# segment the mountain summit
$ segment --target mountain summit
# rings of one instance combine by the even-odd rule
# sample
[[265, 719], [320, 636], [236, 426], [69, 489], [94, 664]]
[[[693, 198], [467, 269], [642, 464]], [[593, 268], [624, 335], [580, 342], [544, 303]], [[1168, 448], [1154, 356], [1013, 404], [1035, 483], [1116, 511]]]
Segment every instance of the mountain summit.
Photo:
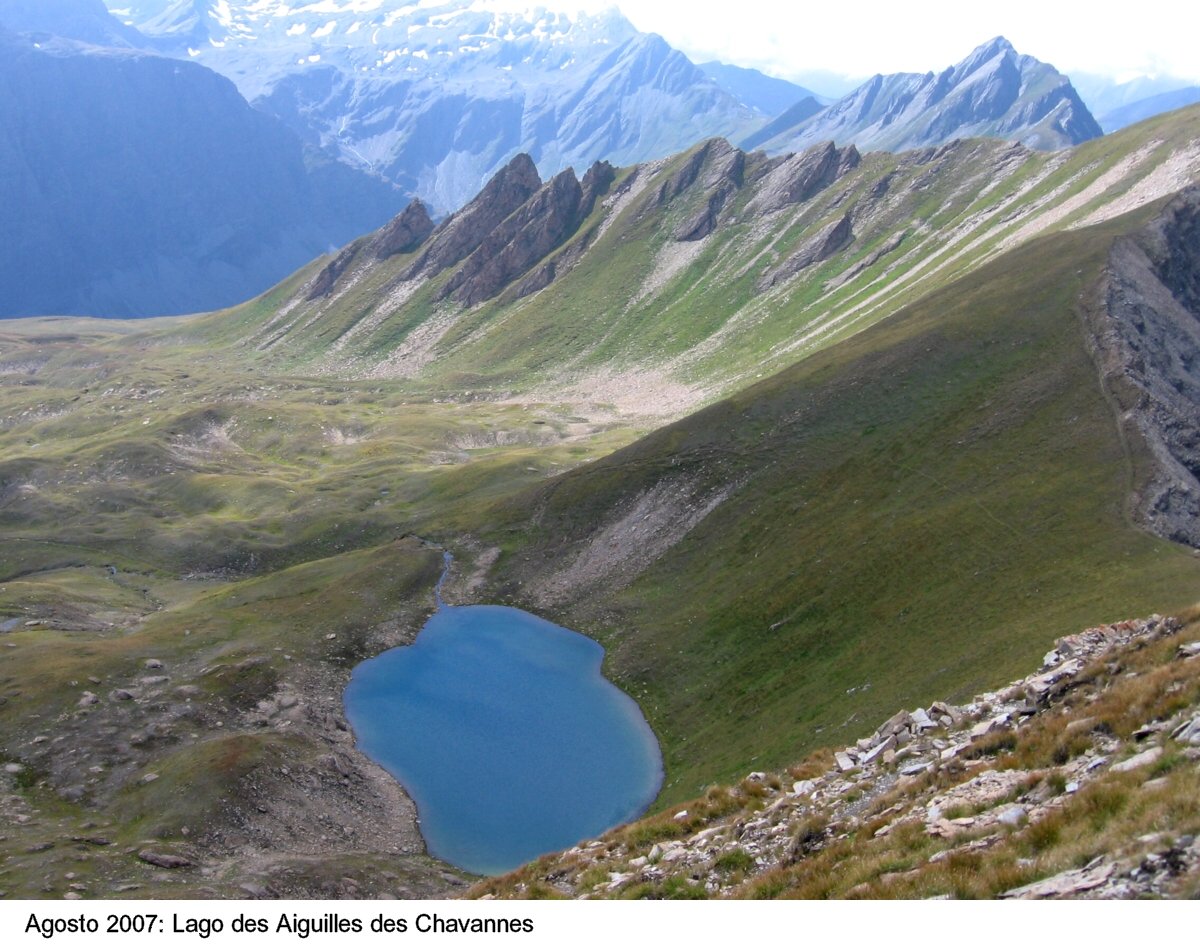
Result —
[[1031, 56], [1019, 54], [1005, 38], [997, 37], [975, 49], [959, 63], [938, 73], [877, 75], [821, 112], [801, 118], [786, 128], [773, 129], [771, 139], [754, 138], [770, 152], [793, 151], [828, 139], [865, 148], [894, 151], [940, 144], [956, 138], [984, 136], [1017, 140], [1035, 149], [1057, 149], [1100, 136], [1102, 131], [1065, 75]]

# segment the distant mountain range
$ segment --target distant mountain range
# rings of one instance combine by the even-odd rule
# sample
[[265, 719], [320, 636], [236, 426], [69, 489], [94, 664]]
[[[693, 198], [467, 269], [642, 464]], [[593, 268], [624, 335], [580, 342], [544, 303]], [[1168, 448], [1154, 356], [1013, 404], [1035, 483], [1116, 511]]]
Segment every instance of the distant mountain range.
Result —
[[965, 60], [939, 73], [877, 75], [822, 111], [802, 110], [791, 123], [773, 123], [766, 138], [761, 133], [752, 137], [752, 143], [771, 152], [793, 151], [829, 139], [869, 149], [899, 150], [939, 144], [955, 138], [983, 136], [1016, 140], [1038, 149], [1057, 149], [1096, 137], [1103, 132], [1065, 75], [1032, 57], [1019, 54], [1006, 39], [998, 37], [975, 49]]
[[254, 0], [110, 0], [114, 18], [101, 0], [2, 0], [0, 27], [6, 29], [3, 115], [5, 234], [10, 251], [0, 270], [4, 316], [52, 312], [127, 316], [220, 308], [254, 295], [306, 261], [383, 223], [415, 194], [435, 219], [458, 209], [516, 154], [528, 153], [545, 176], [605, 160], [623, 166], [663, 157], [714, 135], [780, 155], [829, 139], [865, 150], [927, 146], [976, 135], [1016, 139], [1036, 148], [1057, 148], [1101, 133], [1067, 78], [998, 38], [940, 74], [878, 76], [834, 103], [801, 86], [721, 62], [697, 66], [656, 35], [640, 33], [618, 11], [572, 17], [543, 10], [498, 14], [455, 2], [426, 7], [393, 0], [331, 0], [293, 7]]
[[527, 152], [544, 172], [586, 167], [599, 158], [623, 165], [662, 157], [714, 135], [781, 153], [829, 139], [868, 148], [904, 149], [978, 135], [1017, 139], [1037, 148], [1058, 148], [1102, 134], [1065, 76], [1030, 56], [1021, 56], [1002, 38], [982, 46], [957, 66], [938, 74], [878, 76], [833, 104], [810, 89], [721, 62], [697, 66], [656, 35], [640, 33], [615, 8], [600, 14], [571, 16], [535, 9], [522, 13], [493, 12], [458, 2], [417, 6], [397, 0], [330, 0], [317, 6], [266, 6], [252, 0], [160, 0], [129, 8], [129, 19], [161, 50], [202, 63], [233, 79], [250, 102], [280, 118], [304, 138], [348, 162], [380, 173], [442, 213], [461, 207], [514, 153]]
[[333, 2], [292, 9], [241, 0], [183, 0], [135, 23], [159, 49], [204, 64], [233, 79], [250, 102], [286, 122], [307, 142], [327, 149], [349, 163], [380, 173], [442, 213], [459, 208], [514, 154], [527, 151], [546, 170], [585, 166], [600, 157], [624, 164], [670, 154], [714, 133], [736, 137], [751, 132], [763, 115], [728, 92], [657, 35], [639, 33], [618, 11], [573, 17], [538, 9], [523, 13], [490, 12], [460, 3], [418, 6], [391, 0], [374, 3]]
[[[200, 66], [132, 49], [98, 46], [41, 33], [17, 34], [3, 30], [11, 9], [0, 6], [0, 237], [6, 250], [0, 258], [0, 316], [55, 314], [142, 316], [211, 310], [247, 300], [313, 257], [387, 220], [407, 199], [394, 186], [308, 149], [278, 121], [246, 104], [231, 82]], [[61, 28], [76, 24], [87, 34], [90, 21], [74, 17]], [[42, 8], [42, 25], [51, 26], [47, 15], [54, 2]]]
[[1099, 118], [1099, 123], [1105, 132], [1113, 132], [1152, 116], [1182, 108], [1200, 101], [1200, 86], [1193, 85], [1150, 96], [1128, 103], [1103, 114]]

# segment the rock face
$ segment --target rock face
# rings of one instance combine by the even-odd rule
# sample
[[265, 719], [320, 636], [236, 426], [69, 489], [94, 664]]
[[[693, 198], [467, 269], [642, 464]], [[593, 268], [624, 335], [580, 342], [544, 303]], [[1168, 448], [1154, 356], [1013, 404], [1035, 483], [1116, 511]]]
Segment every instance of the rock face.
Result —
[[485, 237], [441, 291], [443, 297], [452, 296], [460, 303], [468, 306], [496, 295], [510, 282], [521, 275], [573, 233], [578, 223], [584, 191], [571, 168], [556, 176]]
[[674, 237], [677, 241], [696, 241], [708, 236], [715, 228], [721, 211], [744, 184], [746, 155], [723, 140], [715, 140], [705, 145], [687, 165], [679, 178], [667, 184], [675, 195], [696, 181], [702, 167], [705, 171], [701, 183], [703, 193], [700, 208], [682, 222], [675, 230]]
[[825, 260], [847, 246], [853, 238], [851, 213], [847, 212], [841, 218], [827, 226], [778, 266], [769, 271], [760, 278], [757, 285], [759, 290], [765, 290], [783, 281], [790, 279], [812, 264]]
[[414, 199], [403, 212], [386, 225], [377, 235], [371, 245], [371, 249], [377, 260], [385, 260], [394, 255], [412, 252], [428, 238], [434, 229], [433, 223], [424, 204], [418, 199]]
[[1158, 462], [1158, 469], [1138, 493], [1135, 510], [1156, 534], [1200, 548], [1200, 364], [1195, 355], [1200, 352], [1200, 188], [1193, 186], [1174, 199], [1148, 228], [1137, 235], [1120, 239], [1114, 244], [1106, 277], [1091, 311], [1096, 355], [1107, 385], [1124, 410], [1123, 425], [1147, 443]]
[[403, 196], [389, 184], [311, 152], [279, 122], [250, 107], [227, 80], [202, 67], [131, 49], [110, 49], [67, 40], [0, 33], [0, 201], [5, 211], [0, 229], [5, 251], [0, 262], [0, 316], [45, 315], [149, 316], [217, 309], [252, 297], [320, 254], [380, 225], [402, 205]]
[[810, 199], [849, 171], [857, 167], [861, 160], [858, 150], [853, 145], [840, 150], [831, 142], [825, 142], [785, 158], [769, 172], [748, 209], [758, 213], [768, 214]]
[[[607, 162], [596, 162], [580, 181], [570, 168], [543, 184], [530, 156], [521, 153], [500, 170], [473, 201], [435, 229], [419, 199], [378, 233], [343, 250], [319, 273], [306, 290], [309, 301], [332, 294], [341, 277], [355, 262], [377, 263], [397, 254], [423, 250], [404, 271], [403, 280], [428, 280], [452, 268], [454, 272], [438, 291], [436, 300], [451, 300], [467, 308], [509, 290], [511, 298], [519, 298], [543, 288], [553, 280], [562, 261], [546, 258], [573, 236], [614, 181], [615, 171]], [[586, 245], [586, 240], [570, 257], [576, 259]]]
[[408, 271], [409, 278], [419, 276], [432, 277], [462, 261], [472, 254], [499, 225], [537, 192], [542, 183], [531, 156], [523, 153], [514, 158], [497, 173], [471, 202], [444, 222], [433, 235], [426, 249]]
[[939, 73], [878, 75], [820, 112], [797, 116], [797, 121], [784, 129], [775, 124], [768, 139], [756, 136], [745, 144], [772, 152], [795, 150], [828, 139], [871, 149], [902, 150], [943, 143], [960, 137], [987, 136], [1017, 140], [1038, 149], [1058, 149], [1102, 135], [1102, 131], [1066, 77], [1033, 57], [1018, 54], [1008, 41], [999, 37], [977, 48], [964, 61]]

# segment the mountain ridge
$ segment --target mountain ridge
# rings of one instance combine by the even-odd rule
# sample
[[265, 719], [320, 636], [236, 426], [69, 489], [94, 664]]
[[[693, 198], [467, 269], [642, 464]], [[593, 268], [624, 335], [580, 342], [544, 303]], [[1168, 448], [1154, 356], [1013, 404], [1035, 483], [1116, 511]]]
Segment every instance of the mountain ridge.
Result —
[[4, 316], [51, 314], [146, 316], [205, 311], [242, 302], [316, 255], [384, 222], [403, 202], [395, 188], [304, 147], [283, 125], [251, 108], [228, 80], [197, 64], [184, 63], [129, 46], [107, 47], [73, 39], [8, 32], [0, 35], [5, 54], [0, 71], [4, 175], [0, 195], [7, 209], [2, 233], [8, 250], [0, 269]]
[[986, 135], [1013, 139], [1037, 149], [1055, 149], [1080, 143], [1104, 134], [1064, 74], [1028, 55], [1020, 55], [1004, 37], [996, 37], [973, 50], [964, 60], [937, 73], [877, 75], [818, 114], [799, 117], [791, 128], [777, 130], [769, 140], [755, 140], [769, 151], [792, 150], [826, 139], [867, 148], [900, 150], [940, 144], [955, 137]]
[[[451, 303], [433, 273], [420, 277], [413, 258], [376, 262], [365, 237], [340, 252], [337, 281], [318, 275], [330, 262], [316, 263], [276, 290], [274, 318], [258, 325], [248, 316], [262, 311], [257, 303], [211, 325], [224, 338], [239, 338], [272, 365], [315, 371], [434, 381], [441, 372], [467, 372], [484, 390], [517, 386], [582, 392], [590, 373], [619, 369], [628, 380], [657, 378], [688, 391], [692, 406], [879, 319], [902, 302], [1042, 231], [1097, 221], [1188, 183], [1200, 167], [1200, 144], [1188, 133], [1186, 113], [1056, 156], [984, 139], [894, 155], [821, 145], [791, 156], [771, 157], [712, 140], [670, 160], [612, 171], [586, 219], [575, 221], [549, 245], [530, 234], [525, 249], [538, 248], [519, 272], [535, 271], [543, 276], [523, 285], [515, 272], [495, 281], [467, 307]], [[542, 180], [524, 157], [529, 184], [487, 221], [463, 227], [461, 212], [437, 226], [471, 233], [472, 249], [531, 196]], [[606, 332], [574, 313], [579, 294], [617, 321]], [[925, 237], [931, 216], [956, 237], [950, 245]], [[566, 332], [574, 341], [570, 352], [543, 349]], [[602, 340], [623, 327], [620, 357]], [[323, 286], [318, 301], [302, 302], [313, 279]], [[324, 332], [337, 335], [332, 349], [314, 345]], [[694, 314], [684, 329], [674, 317], [686, 307]], [[502, 353], [506, 372], [481, 372], [482, 367], [499, 364]], [[640, 260], [623, 252], [625, 243], [641, 247]], [[533, 347], [523, 356], [519, 340]]]

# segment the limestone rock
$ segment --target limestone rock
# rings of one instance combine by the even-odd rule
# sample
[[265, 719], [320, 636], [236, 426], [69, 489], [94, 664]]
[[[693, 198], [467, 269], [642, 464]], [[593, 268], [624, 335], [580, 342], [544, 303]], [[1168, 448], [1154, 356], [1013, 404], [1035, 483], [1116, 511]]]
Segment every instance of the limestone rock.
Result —
[[406, 280], [422, 275], [432, 277], [464, 260], [478, 248], [494, 230], [538, 191], [542, 184], [532, 158], [523, 152], [515, 157], [497, 173], [470, 203], [442, 223], [426, 242], [425, 249], [417, 260], [406, 272]]
[[1186, 721], [1172, 732], [1172, 737], [1180, 742], [1195, 745], [1200, 745], [1200, 716]]
[[379, 231], [368, 246], [368, 251], [378, 260], [385, 260], [393, 256], [414, 251], [430, 236], [435, 228], [424, 204], [418, 199], [414, 199], [406, 208]]
[[192, 866], [192, 861], [183, 856], [149, 850], [138, 851], [139, 859], [149, 864], [166, 869], [178, 869]]
[[311, 283], [305, 298], [310, 301], [330, 295], [338, 280], [348, 267], [357, 254], [357, 245], [352, 245], [343, 250], [327, 265], [318, 274]]
[[839, 150], [831, 140], [814, 146], [784, 159], [767, 174], [755, 198], [747, 207], [747, 211], [756, 214], [768, 214], [808, 200], [859, 164], [860, 155], [854, 146]]
[[1161, 746], [1156, 746], [1112, 766], [1112, 771], [1122, 773], [1132, 771], [1154, 763], [1162, 756], [1163, 750]]
[[827, 225], [778, 266], [764, 273], [755, 284], [760, 292], [774, 286], [794, 276], [811, 265], [825, 260], [846, 247], [853, 239], [852, 220], [850, 212], [846, 212], [841, 218]]
[[519, 277], [572, 234], [579, 223], [579, 213], [583, 197], [583, 190], [573, 171], [568, 169], [552, 179], [481, 240], [440, 292], [440, 298], [451, 297], [467, 307], [495, 296], [512, 281]]
[[1005, 892], [1001, 895], [1001, 899], [1041, 899], [1070, 897], [1102, 886], [1116, 873], [1116, 865], [1112, 863], [1105, 863], [1090, 869], [1067, 871], [1041, 881]]

